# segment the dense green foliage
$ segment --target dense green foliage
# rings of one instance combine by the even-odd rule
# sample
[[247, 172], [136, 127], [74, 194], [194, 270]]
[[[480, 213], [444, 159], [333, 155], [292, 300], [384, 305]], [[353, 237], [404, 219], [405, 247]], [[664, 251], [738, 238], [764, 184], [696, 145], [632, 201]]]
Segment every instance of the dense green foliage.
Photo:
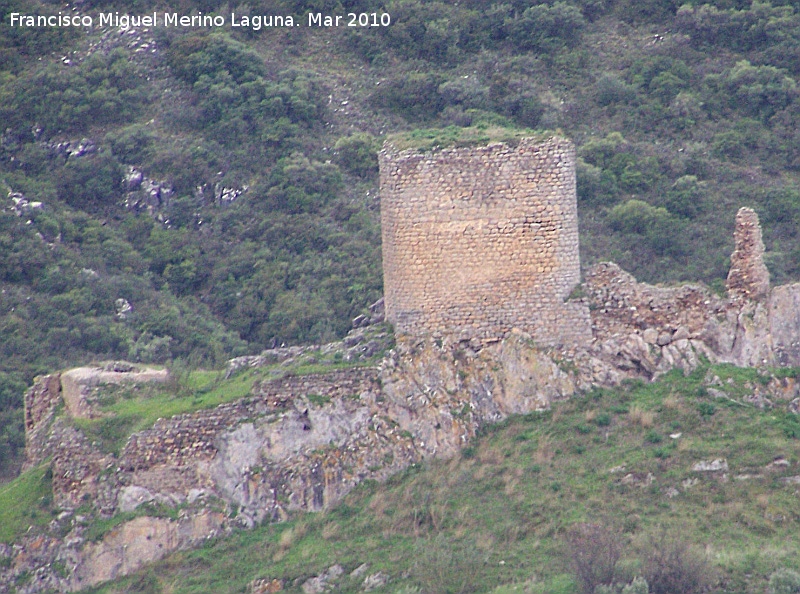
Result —
[[[280, 579], [286, 592], [302, 592], [302, 583], [338, 563], [346, 570], [333, 589], [342, 592], [363, 592], [365, 578], [380, 571], [391, 577], [385, 592], [470, 592], [568, 594], [586, 591], [637, 594], [798, 592], [800, 552], [795, 478], [800, 450], [798, 423], [785, 401], [763, 411], [747, 404], [744, 398], [771, 378], [756, 370], [721, 365], [701, 368], [687, 376], [676, 370], [655, 383], [630, 382], [615, 390], [597, 390], [554, 405], [552, 410], [515, 417], [487, 429], [453, 460], [432, 460], [410, 468], [381, 485], [371, 480], [360, 485], [335, 508], [315, 514], [300, 514], [287, 522], [257, 527], [210, 543], [195, 551], [177, 553], [139, 573], [92, 590], [109, 594], [140, 593], [242, 592], [256, 578]], [[696, 462], [725, 459], [727, 471], [705, 472], [694, 469]], [[715, 398], [706, 387], [716, 375], [730, 399]], [[356, 578], [347, 574], [366, 562], [367, 571]], [[778, 372], [798, 379], [799, 369]]]
[[[578, 188], [584, 265], [611, 258], [646, 281], [701, 280], [719, 288], [727, 271], [734, 212], [738, 206], [754, 205], [762, 219], [773, 281], [784, 282], [800, 277], [800, 89], [800, 13], [793, 3], [649, 0], [480, 1], [348, 0], [258, 2], [241, 5], [181, 0], [171, 10], [303, 15], [304, 11], [387, 11], [393, 24], [378, 28], [208, 29], [157, 28], [141, 38], [98, 29], [10, 28], [10, 12], [55, 14], [57, 6], [35, 0], [0, 0], [0, 332], [0, 371], [16, 391], [42, 372], [96, 358], [121, 358], [160, 363], [181, 359], [192, 365], [218, 366], [227, 357], [277, 344], [329, 340], [346, 332], [350, 320], [381, 294], [376, 152], [387, 134], [450, 126], [558, 129], [578, 146]], [[1, 401], [0, 459], [7, 462], [20, 445], [19, 395]], [[164, 190], [122, 182], [132, 166]], [[11, 189], [44, 206], [11, 210]], [[138, 0], [123, 9], [139, 15], [156, 7], [147, 0]], [[113, 3], [95, 0], [81, 4], [82, 11], [112, 10]], [[133, 311], [119, 317], [117, 299], [127, 300]]]

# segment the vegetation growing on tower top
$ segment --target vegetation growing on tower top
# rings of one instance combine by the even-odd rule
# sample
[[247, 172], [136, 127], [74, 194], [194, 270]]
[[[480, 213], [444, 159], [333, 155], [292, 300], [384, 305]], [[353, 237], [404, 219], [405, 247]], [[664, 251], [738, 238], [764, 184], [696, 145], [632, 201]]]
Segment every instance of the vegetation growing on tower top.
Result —
[[478, 124], [468, 127], [448, 126], [444, 128], [421, 129], [390, 135], [387, 139], [387, 143], [398, 150], [406, 150], [410, 149], [425, 152], [440, 150], [444, 148], [481, 146], [491, 143], [502, 142], [515, 147], [523, 138], [534, 138], [538, 140], [544, 140], [554, 134], [543, 131], [536, 131], [525, 128], [513, 128], [489, 124]]

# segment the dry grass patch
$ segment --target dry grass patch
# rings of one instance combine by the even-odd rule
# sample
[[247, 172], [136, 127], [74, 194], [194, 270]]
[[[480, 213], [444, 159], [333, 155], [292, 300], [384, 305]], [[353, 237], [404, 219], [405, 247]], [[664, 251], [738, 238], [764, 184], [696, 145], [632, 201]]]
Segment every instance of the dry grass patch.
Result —
[[479, 451], [478, 455], [478, 459], [481, 463], [491, 465], [497, 465], [503, 462], [504, 458], [503, 454], [499, 446], [494, 447], [488, 447]]
[[653, 428], [655, 417], [655, 413], [643, 409], [635, 405], [630, 410], [628, 416], [629, 419], [633, 424], [641, 426], [643, 428]]
[[533, 456], [534, 461], [538, 464], [543, 464], [549, 462], [553, 459], [554, 455], [553, 447], [548, 439], [542, 438], [537, 449]]
[[384, 492], [378, 492], [373, 496], [368, 505], [368, 508], [377, 516], [384, 516], [387, 509], [391, 504]]
[[321, 533], [323, 538], [326, 540], [334, 540], [338, 539], [341, 534], [341, 526], [334, 522], [328, 522], [323, 528]]
[[283, 532], [279, 540], [279, 547], [281, 551], [287, 551], [306, 534], [307, 528], [305, 524], [299, 523], [297, 525]]

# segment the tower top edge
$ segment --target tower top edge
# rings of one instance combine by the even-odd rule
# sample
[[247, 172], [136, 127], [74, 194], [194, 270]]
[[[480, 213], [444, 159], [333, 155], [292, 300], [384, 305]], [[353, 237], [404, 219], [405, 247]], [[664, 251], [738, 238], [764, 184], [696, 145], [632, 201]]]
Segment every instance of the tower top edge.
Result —
[[399, 161], [431, 158], [440, 159], [485, 154], [491, 154], [504, 151], [523, 152], [538, 152], [544, 148], [556, 148], [569, 151], [574, 150], [574, 144], [568, 139], [563, 136], [553, 133], [547, 134], [498, 139], [456, 139], [439, 143], [435, 140], [426, 142], [426, 138], [420, 141], [420, 146], [409, 146], [410, 141], [406, 138], [390, 138], [385, 141], [379, 153], [380, 160]]

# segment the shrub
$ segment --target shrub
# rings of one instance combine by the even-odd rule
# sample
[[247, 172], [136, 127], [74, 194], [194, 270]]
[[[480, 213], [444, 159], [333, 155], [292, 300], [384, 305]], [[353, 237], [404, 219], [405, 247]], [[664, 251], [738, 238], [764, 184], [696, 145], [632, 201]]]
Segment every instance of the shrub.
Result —
[[645, 436], [645, 441], [649, 443], [657, 444], [663, 441], [663, 436], [655, 430], [649, 430]]
[[481, 567], [481, 560], [477, 551], [471, 543], [463, 543], [450, 540], [445, 535], [440, 533], [435, 538], [418, 540], [414, 548], [414, 564], [412, 568], [412, 576], [425, 592], [438, 592], [444, 594], [463, 594], [476, 591], [481, 588], [476, 579]]
[[626, 141], [620, 133], [616, 132], [612, 132], [602, 139], [592, 139], [582, 146], [579, 151], [579, 155], [588, 163], [600, 168], [605, 168], [609, 166], [612, 158], [619, 152], [622, 152], [627, 145]]
[[58, 197], [71, 206], [79, 208], [110, 206], [115, 203], [120, 193], [120, 181], [123, 175], [122, 167], [108, 152], [104, 151], [97, 154], [77, 159], [71, 159], [60, 172], [60, 176], [57, 182]]
[[669, 218], [669, 214], [666, 209], [652, 206], [644, 201], [633, 199], [614, 207], [609, 214], [609, 222], [614, 229], [625, 233], [632, 233], [645, 234], [656, 225], [661, 224]]
[[716, 407], [712, 404], [707, 402], [700, 402], [697, 406], [698, 412], [705, 418], [710, 417], [714, 415], [716, 411]]
[[768, 594], [800, 594], [800, 573], [789, 569], [784, 568], [776, 571], [770, 576], [768, 588]]
[[599, 105], [606, 106], [615, 103], [627, 103], [635, 97], [635, 92], [634, 88], [627, 84], [615, 74], [603, 74], [595, 84], [595, 99]]
[[526, 9], [519, 18], [510, 18], [506, 20], [506, 26], [510, 32], [510, 37], [517, 47], [530, 50], [553, 50], [572, 45], [577, 42], [586, 23], [579, 9], [564, 2], [555, 2], [552, 6], [545, 4], [539, 4]]
[[367, 133], [359, 133], [341, 138], [334, 144], [334, 155], [337, 164], [345, 170], [359, 177], [365, 178], [374, 175], [378, 170], [377, 154], [378, 144], [375, 138]]
[[615, 177], [612, 173], [590, 164], [579, 158], [576, 165], [577, 191], [578, 198], [582, 203], [602, 205], [613, 203], [617, 199], [619, 191]]
[[655, 207], [641, 200], [632, 199], [624, 203], [616, 205], [609, 213], [609, 222], [612, 228], [623, 233], [636, 233], [642, 235], [653, 250], [660, 254], [679, 255], [684, 248], [682, 237], [685, 231], [685, 227], [680, 220], [672, 216], [664, 207]]
[[585, 523], [573, 526], [567, 534], [566, 539], [571, 565], [583, 594], [593, 594], [598, 586], [605, 585], [612, 585], [614, 581], [616, 566], [622, 554], [622, 539], [618, 532], [602, 525]]
[[430, 118], [438, 114], [445, 106], [443, 98], [439, 93], [439, 87], [442, 81], [439, 76], [432, 74], [411, 73], [405, 76], [399, 76], [381, 85], [370, 100], [377, 106], [391, 109], [410, 119], [423, 119]]
[[647, 545], [643, 561], [643, 573], [652, 594], [692, 594], [702, 591], [708, 583], [710, 574], [710, 568], [706, 558], [702, 552], [693, 550], [687, 543], [676, 536], [669, 536], [663, 531], [659, 536], [651, 536]]
[[311, 160], [301, 153], [297, 152], [287, 157], [279, 160], [271, 172], [267, 181], [268, 189], [261, 186], [255, 188], [254, 193], [263, 199], [273, 209], [292, 214], [316, 212], [333, 199], [341, 186], [341, 174], [336, 165]]
[[611, 423], [611, 417], [609, 413], [604, 412], [599, 414], [594, 420], [595, 424], [601, 427], [609, 426]]
[[795, 81], [782, 70], [771, 66], [754, 66], [746, 60], [738, 62], [727, 74], [725, 80], [730, 99], [734, 106], [751, 115], [768, 118], [787, 106], [797, 97], [798, 93]]
[[690, 219], [695, 217], [702, 212], [704, 206], [703, 203], [705, 196], [705, 188], [703, 183], [698, 181], [697, 177], [693, 175], [686, 175], [679, 178], [668, 192], [665, 201], [668, 210], [673, 213]]

